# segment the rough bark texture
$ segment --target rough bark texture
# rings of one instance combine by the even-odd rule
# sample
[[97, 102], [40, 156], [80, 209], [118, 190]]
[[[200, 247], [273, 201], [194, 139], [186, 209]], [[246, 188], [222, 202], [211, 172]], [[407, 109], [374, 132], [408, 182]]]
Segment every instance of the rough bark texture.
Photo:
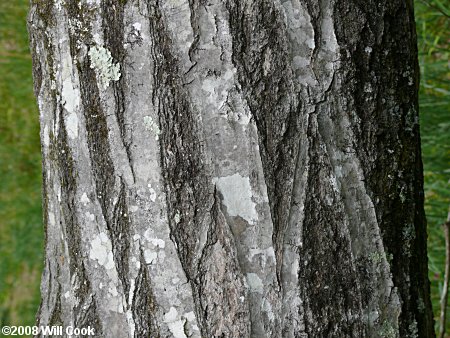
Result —
[[32, 0], [29, 21], [35, 85], [41, 116], [46, 244], [46, 258], [42, 284], [42, 301], [38, 316], [38, 325], [93, 326], [98, 337], [274, 337], [434, 337], [428, 282], [422, 170], [417, 106], [418, 68], [412, 1], [396, 0], [291, 0]]

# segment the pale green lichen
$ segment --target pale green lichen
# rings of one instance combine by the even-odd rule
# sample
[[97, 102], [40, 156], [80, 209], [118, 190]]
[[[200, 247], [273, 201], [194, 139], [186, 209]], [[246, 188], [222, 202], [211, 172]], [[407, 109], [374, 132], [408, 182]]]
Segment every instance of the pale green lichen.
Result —
[[422, 313], [425, 311], [425, 304], [422, 298], [422, 297], [419, 296], [418, 300], [417, 301], [417, 307], [419, 312]]
[[391, 253], [387, 253], [386, 256], [386, 258], [389, 264], [391, 264], [393, 260], [393, 254]]
[[384, 253], [376, 251], [375, 252], [371, 252], [368, 257], [371, 262], [376, 266], [378, 272], [378, 269], [385, 259], [389, 264], [391, 264], [393, 259], [393, 255], [389, 253]]
[[418, 326], [416, 320], [412, 320], [414, 321], [409, 325], [408, 329], [409, 333], [409, 338], [418, 338]]
[[378, 252], [373, 252], [369, 254], [369, 259], [375, 264], [379, 264], [383, 261], [383, 257], [382, 253]]
[[402, 190], [399, 195], [401, 202], [401, 203], [405, 203], [406, 199], [406, 197], [404, 193], [403, 192]]
[[404, 227], [402, 233], [404, 241], [404, 253], [409, 257], [411, 257], [411, 245], [413, 241], [415, 238], [415, 232], [414, 225], [412, 224], [408, 224], [408, 225]]
[[414, 225], [412, 224], [408, 224], [407, 226], [403, 228], [402, 235], [403, 233], [403, 238], [408, 241], [415, 239]]
[[176, 224], [178, 224], [180, 222], [181, 218], [180, 214], [177, 210], [174, 216], [175, 225]]
[[91, 63], [91, 68], [95, 70], [97, 78], [101, 85], [104, 90], [109, 86], [109, 81], [118, 81], [121, 75], [120, 70], [120, 64], [118, 63], [114, 64], [110, 51], [101, 46], [92, 46], [89, 51], [89, 55]]
[[395, 328], [394, 328], [390, 322], [386, 321], [384, 321], [381, 327], [380, 332], [380, 337], [389, 338], [395, 338], [397, 337]]
[[155, 140], [158, 140], [161, 132], [159, 127], [157, 123], [149, 116], [144, 116], [144, 125], [145, 129], [152, 132], [155, 136]]

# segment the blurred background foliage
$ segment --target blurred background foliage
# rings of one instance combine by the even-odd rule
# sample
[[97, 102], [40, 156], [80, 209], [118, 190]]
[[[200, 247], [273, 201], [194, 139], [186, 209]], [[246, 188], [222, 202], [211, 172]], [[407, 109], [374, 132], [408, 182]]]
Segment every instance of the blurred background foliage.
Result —
[[[43, 262], [43, 243], [44, 237], [41, 213], [41, 163], [39, 135], [39, 116], [32, 90], [31, 64], [26, 26], [28, 0], [0, 0], [0, 186], [0, 325], [33, 325], [35, 314], [39, 305], [39, 285]], [[439, 0], [415, 0], [415, 7], [421, 70], [420, 103], [420, 114], [425, 183], [426, 209], [428, 226], [429, 270], [435, 319], [439, 316], [439, 296], [441, 291], [445, 257], [445, 245], [441, 225], [445, 220], [450, 202], [449, 184], [450, 180], [450, 66], [449, 62], [450, 22], [450, 3]]]
[[[450, 39], [450, 2], [438, 0], [415, 0], [416, 24], [421, 72], [420, 97], [419, 101], [422, 145], [422, 153], [424, 165], [425, 193], [425, 208], [428, 224], [428, 243], [429, 275], [431, 286], [433, 309], [437, 327], [440, 308], [439, 300], [443, 285], [445, 254], [445, 242], [441, 225], [445, 222], [450, 204], [450, 102], [449, 98], [450, 90], [450, 51], [449, 47]], [[450, 326], [449, 309], [447, 309], [447, 336], [450, 336]]]
[[31, 59], [29, 52], [26, 19], [28, 8], [28, 0], [0, 0], [0, 183], [0, 325], [28, 325], [33, 324], [40, 300], [39, 287], [43, 261], [43, 242], [44, 238], [41, 213], [41, 163], [39, 133], [39, 116], [32, 90]]

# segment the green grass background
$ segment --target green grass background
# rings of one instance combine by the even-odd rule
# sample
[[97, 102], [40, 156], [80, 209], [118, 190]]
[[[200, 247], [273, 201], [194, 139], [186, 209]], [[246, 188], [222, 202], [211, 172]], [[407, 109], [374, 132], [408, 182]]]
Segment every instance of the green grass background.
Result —
[[[437, 330], [438, 325], [440, 306], [439, 302], [443, 284], [445, 257], [445, 242], [441, 225], [445, 222], [450, 204], [450, 63], [449, 59], [450, 55], [449, 45], [450, 41], [450, 3], [437, 0], [416, 0], [415, 6], [419, 53], [419, 60], [421, 68], [420, 105], [420, 114], [422, 149], [422, 153], [424, 165], [425, 191], [425, 208], [428, 225], [428, 244], [429, 274], [431, 285], [432, 301]], [[447, 311], [446, 335], [450, 338], [450, 307]]]
[[0, 183], [0, 325], [29, 325], [34, 323], [34, 317], [39, 305], [39, 284], [43, 261], [43, 233], [41, 203], [41, 163], [39, 133], [39, 116], [32, 90], [31, 63], [26, 26], [26, 18], [28, 7], [28, 0], [0, 0]]
[[[41, 174], [39, 130], [39, 116], [32, 90], [31, 64], [26, 27], [28, 0], [0, 0], [0, 225], [0, 325], [32, 325], [39, 305], [39, 285], [43, 262], [43, 234], [41, 202]], [[420, 111], [425, 182], [426, 208], [428, 223], [429, 272], [432, 289], [432, 296], [435, 318], [438, 319], [439, 301], [444, 267], [445, 247], [441, 225], [445, 220], [450, 202], [449, 186], [450, 180], [450, 108], [449, 93], [450, 89], [449, 54], [450, 30], [449, 24], [450, 7], [439, 0], [421, 1], [415, 3], [421, 67]]]

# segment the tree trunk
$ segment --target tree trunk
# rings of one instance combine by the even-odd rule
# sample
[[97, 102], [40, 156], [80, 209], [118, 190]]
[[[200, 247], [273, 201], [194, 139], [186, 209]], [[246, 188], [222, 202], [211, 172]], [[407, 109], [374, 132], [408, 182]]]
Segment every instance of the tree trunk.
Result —
[[98, 337], [274, 337], [434, 337], [429, 291], [417, 96], [419, 75], [412, 1], [304, 0], [32, 0], [29, 23], [34, 69], [35, 92], [39, 103], [42, 141], [46, 254], [38, 325], [93, 326]]

